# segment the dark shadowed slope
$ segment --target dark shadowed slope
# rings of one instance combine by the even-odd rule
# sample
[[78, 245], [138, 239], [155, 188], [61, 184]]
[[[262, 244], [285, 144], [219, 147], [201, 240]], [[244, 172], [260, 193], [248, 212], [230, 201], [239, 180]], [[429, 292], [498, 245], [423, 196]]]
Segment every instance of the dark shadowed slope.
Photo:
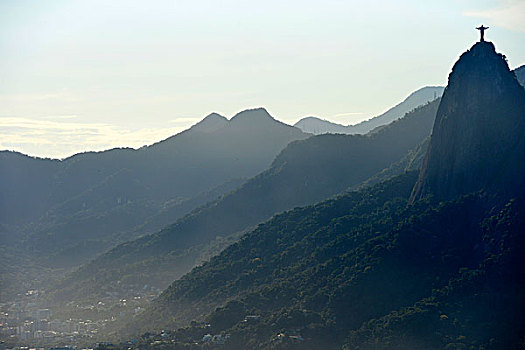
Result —
[[439, 107], [429, 147], [413, 197], [416, 200], [430, 193], [439, 199], [450, 199], [459, 195], [483, 189], [504, 192], [511, 195], [525, 185], [525, 111], [525, 91], [509, 68], [504, 56], [496, 53], [494, 46], [491, 42], [479, 42], [461, 56], [449, 76], [449, 82]]
[[[275, 217], [227, 249], [219, 256], [188, 274], [168, 288], [154, 304], [125, 328], [124, 335], [147, 330], [173, 329], [197, 321], [191, 327], [175, 332], [174, 337], [181, 343], [190, 344], [206, 334], [230, 334], [227, 349], [267, 349], [288, 349], [300, 336], [303, 340], [294, 349], [339, 349], [346, 342], [349, 349], [444, 349], [447, 345], [480, 347], [494, 344], [494, 350], [519, 345], [525, 326], [520, 314], [525, 310], [522, 295], [525, 285], [523, 253], [524, 239], [523, 235], [525, 206], [522, 198], [496, 208], [488, 197], [469, 196], [439, 205], [423, 202], [411, 207], [405, 206], [417, 174], [411, 174], [360, 192], [351, 194], [313, 206], [293, 210]], [[248, 315], [257, 315], [260, 319], [245, 321]]]
[[525, 65], [523, 65], [513, 70], [519, 83], [523, 86], [525, 86]]
[[53, 177], [60, 168], [61, 162], [57, 160], [35, 158], [27, 156], [17, 152], [0, 151], [0, 184], [1, 188], [0, 205], [0, 221], [3, 225], [32, 220], [36, 217], [34, 213], [42, 213], [49, 208], [51, 204]]

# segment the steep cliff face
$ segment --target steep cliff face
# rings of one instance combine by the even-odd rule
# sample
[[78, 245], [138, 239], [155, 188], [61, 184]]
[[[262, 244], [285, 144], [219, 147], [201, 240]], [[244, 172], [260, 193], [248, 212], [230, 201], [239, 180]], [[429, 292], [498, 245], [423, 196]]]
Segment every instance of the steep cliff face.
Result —
[[523, 188], [525, 183], [525, 90], [518, 82], [515, 76], [509, 69], [504, 55], [497, 53], [492, 42], [478, 42], [469, 50], [463, 54], [454, 66], [438, 110], [430, 143], [419, 178], [412, 195], [412, 202], [431, 193], [436, 199], [445, 200], [482, 189], [508, 196]]

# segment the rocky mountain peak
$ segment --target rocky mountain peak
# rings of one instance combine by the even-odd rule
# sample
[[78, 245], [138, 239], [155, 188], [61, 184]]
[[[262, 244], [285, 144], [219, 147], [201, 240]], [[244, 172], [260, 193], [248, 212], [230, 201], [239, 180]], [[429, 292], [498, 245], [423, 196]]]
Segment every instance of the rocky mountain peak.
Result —
[[478, 42], [469, 50], [462, 54], [450, 73], [448, 85], [444, 92], [437, 114], [430, 143], [419, 179], [414, 189], [412, 201], [432, 193], [438, 199], [450, 199], [459, 195], [480, 190], [495, 190], [510, 195], [518, 187], [522, 187], [525, 183], [525, 91], [509, 68], [505, 56], [496, 52], [494, 45], [490, 42]]
[[276, 121], [269, 113], [266, 109], [261, 107], [262, 108], [248, 109], [240, 112], [235, 115], [230, 121], [234, 123], [246, 122], [255, 123], [262, 123], [270, 121]]
[[228, 119], [221, 115], [217, 113], [211, 113], [199, 122], [192, 127], [192, 131], [209, 132], [213, 132], [221, 128], [222, 128], [228, 124]]

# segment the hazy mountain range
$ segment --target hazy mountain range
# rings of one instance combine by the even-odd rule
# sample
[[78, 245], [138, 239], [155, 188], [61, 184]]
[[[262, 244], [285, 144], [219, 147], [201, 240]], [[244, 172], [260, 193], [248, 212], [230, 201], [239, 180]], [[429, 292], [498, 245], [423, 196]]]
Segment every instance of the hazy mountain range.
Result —
[[12, 152], [0, 152], [0, 192], [1, 196], [0, 207], [2, 229], [0, 233], [3, 245], [17, 250], [17, 259], [24, 257], [50, 267], [69, 267], [74, 266], [117, 244], [137, 237], [147, 232], [154, 232], [201, 205], [235, 188], [245, 179], [253, 176], [267, 168], [275, 157], [290, 141], [307, 138], [309, 134], [275, 120], [263, 108], [241, 112], [229, 120], [217, 114], [211, 114], [190, 129], [151, 146], [138, 149], [117, 149], [79, 154], [63, 160], [39, 159]]
[[[313, 205], [294, 209], [274, 217], [243, 237], [220, 254], [175, 282], [143, 313], [135, 317], [125, 330], [134, 334], [147, 329], [173, 329], [172, 347], [179, 350], [193, 343], [204, 349], [207, 345], [202, 335], [228, 335], [224, 346], [229, 349], [456, 349], [466, 348], [509, 349], [522, 347], [525, 330], [523, 293], [525, 286], [525, 171], [525, 91], [508, 67], [504, 56], [496, 53], [491, 43], [481, 42], [462, 55], [454, 67], [439, 107], [421, 173], [409, 172], [368, 188]], [[149, 349], [151, 337], [140, 345]]]
[[118, 246], [77, 271], [63, 281], [52, 291], [55, 300], [81, 299], [111, 292], [125, 293], [131, 289], [129, 285], [152, 285], [163, 289], [173, 280], [181, 276], [210, 255], [236, 240], [243, 233], [277, 213], [298, 206], [317, 202], [357, 185], [402, 158], [410, 150], [418, 146], [430, 133], [438, 105], [436, 101], [419, 108], [397, 121], [368, 136], [356, 135], [321, 135], [291, 143], [278, 155], [269, 169], [249, 180], [236, 190], [215, 201], [195, 210], [159, 232]]
[[524, 289], [525, 205], [525, 65], [511, 72], [503, 55], [497, 53], [491, 43], [479, 42], [461, 56], [451, 72], [447, 87], [428, 87], [419, 90], [382, 115], [350, 127], [308, 118], [292, 127], [277, 121], [261, 108], [240, 112], [230, 120], [213, 113], [186, 131], [148, 147], [83, 153], [63, 160], [39, 159], [12, 152], [0, 152], [0, 249], [2, 300], [35, 286], [47, 289], [46, 303], [55, 308], [87, 301], [95, 302], [108, 295], [118, 299], [133, 297], [137, 288], [155, 287], [166, 290], [145, 310], [132, 317], [125, 315], [104, 336], [139, 338], [140, 332], [172, 329], [171, 336], [154, 335], [142, 337], [137, 346], [147, 350], [157, 341], [174, 349], [210, 347], [203, 335], [222, 335], [227, 349], [372, 349], [511, 348], [523, 345], [525, 303], [521, 296]]
[[444, 87], [425, 87], [418, 90], [409, 95], [406, 99], [397, 105], [391, 108], [383, 114], [357, 124], [345, 126], [315, 117], [305, 117], [293, 125], [305, 132], [315, 134], [335, 133], [340, 134], [365, 134], [377, 127], [388, 124], [402, 117], [408, 112], [419, 106], [436, 99], [442, 95]]
[[[4, 272], [3, 276], [12, 276], [9, 286], [14, 288], [22, 272], [19, 267], [30, 263], [25, 257], [41, 266], [70, 268], [90, 259], [117, 244], [157, 231], [196, 208], [233, 190], [248, 178], [264, 170], [278, 153], [291, 141], [306, 138], [310, 135], [275, 120], [263, 108], [241, 112], [229, 121], [214, 112], [189, 129], [154, 145], [137, 150], [129, 149], [117, 149], [79, 154], [63, 160], [41, 159], [7, 151], [0, 152], [0, 164], [2, 168], [0, 192], [2, 196], [0, 216], [2, 241], [17, 261], [15, 271]], [[258, 220], [294, 205], [311, 203], [336, 193], [354, 182], [341, 180], [343, 175], [334, 170], [333, 175], [340, 183], [336, 190], [319, 185], [319, 195], [305, 202], [299, 199], [310, 195], [290, 192], [291, 204], [265, 205], [269, 208]], [[318, 153], [319, 162], [324, 157]], [[6, 266], [14, 259], [8, 258]], [[386, 123], [388, 119], [378, 118]], [[34, 274], [27, 279], [35, 279]]]

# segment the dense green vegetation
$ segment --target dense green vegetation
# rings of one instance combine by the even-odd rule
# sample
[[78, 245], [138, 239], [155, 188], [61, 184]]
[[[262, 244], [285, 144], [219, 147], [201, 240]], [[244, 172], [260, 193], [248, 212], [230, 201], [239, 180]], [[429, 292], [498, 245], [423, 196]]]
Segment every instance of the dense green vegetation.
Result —
[[[173, 329], [195, 320], [199, 322], [175, 332], [173, 336], [181, 346], [198, 341], [206, 334], [228, 334], [227, 349], [260, 349], [283, 348], [312, 349], [338, 349], [346, 342], [348, 349], [436, 349], [469, 347], [497, 349], [519, 344], [525, 325], [519, 317], [523, 309], [521, 293], [524, 281], [523, 237], [525, 206], [522, 198], [508, 201], [506, 205], [496, 207], [486, 195], [471, 195], [446, 203], [419, 202], [412, 206], [406, 206], [416, 175], [411, 172], [370, 189], [348, 194], [313, 206], [301, 208], [276, 216], [206, 263], [170, 286], [146, 313], [139, 316], [126, 330], [130, 334], [149, 329]], [[247, 320], [246, 315], [259, 315], [259, 320]]]
[[525, 289], [525, 257], [523, 253], [525, 248], [525, 204], [522, 192], [519, 198], [510, 201], [499, 211], [493, 209], [481, 222], [481, 226], [466, 232], [473, 233], [474, 255], [443, 287], [435, 289], [424, 298], [409, 306], [398, 309], [382, 317], [365, 323], [357, 330], [351, 332], [345, 349], [433, 349], [521, 349], [525, 345], [523, 335], [525, 331], [523, 290]]
[[[182, 324], [212, 311], [215, 307], [232, 298], [241, 296], [260, 286], [266, 286], [265, 291], [273, 296], [269, 299], [265, 294], [254, 293], [253, 298], [263, 298], [258, 305], [270, 309], [288, 304], [292, 301], [290, 293], [296, 294], [293, 290], [301, 291], [294, 282], [301, 281], [300, 285], [314, 293], [308, 305], [315, 306], [319, 300], [326, 300], [318, 286], [322, 279], [330, 278], [326, 267], [320, 269], [319, 263], [329, 261], [356, 244], [354, 236], [347, 230], [360, 233], [358, 240], [366, 239], [367, 233], [375, 233], [381, 226], [386, 230], [392, 225], [391, 218], [385, 217], [383, 222], [383, 211], [386, 210], [393, 215], [406, 205], [406, 200], [412, 188], [416, 175], [412, 173], [395, 180], [388, 184], [382, 184], [370, 190], [355, 192], [312, 206], [300, 208], [278, 215], [242, 238], [239, 242], [229, 247], [222, 253], [173, 284], [159, 299], [158, 306], [151, 314], [158, 321], [164, 320], [171, 323], [179, 320]], [[137, 321], [141, 324], [152, 324], [146, 321], [142, 315]], [[378, 219], [380, 226], [370, 225], [372, 218]], [[305, 274], [297, 274], [308, 267], [314, 269]], [[304, 276], [316, 272], [305, 281]], [[334, 232], [339, 232], [341, 236], [333, 237]], [[198, 303], [188, 307], [193, 301]], [[286, 281], [292, 277], [294, 281]], [[360, 266], [361, 270], [367, 266]]]

